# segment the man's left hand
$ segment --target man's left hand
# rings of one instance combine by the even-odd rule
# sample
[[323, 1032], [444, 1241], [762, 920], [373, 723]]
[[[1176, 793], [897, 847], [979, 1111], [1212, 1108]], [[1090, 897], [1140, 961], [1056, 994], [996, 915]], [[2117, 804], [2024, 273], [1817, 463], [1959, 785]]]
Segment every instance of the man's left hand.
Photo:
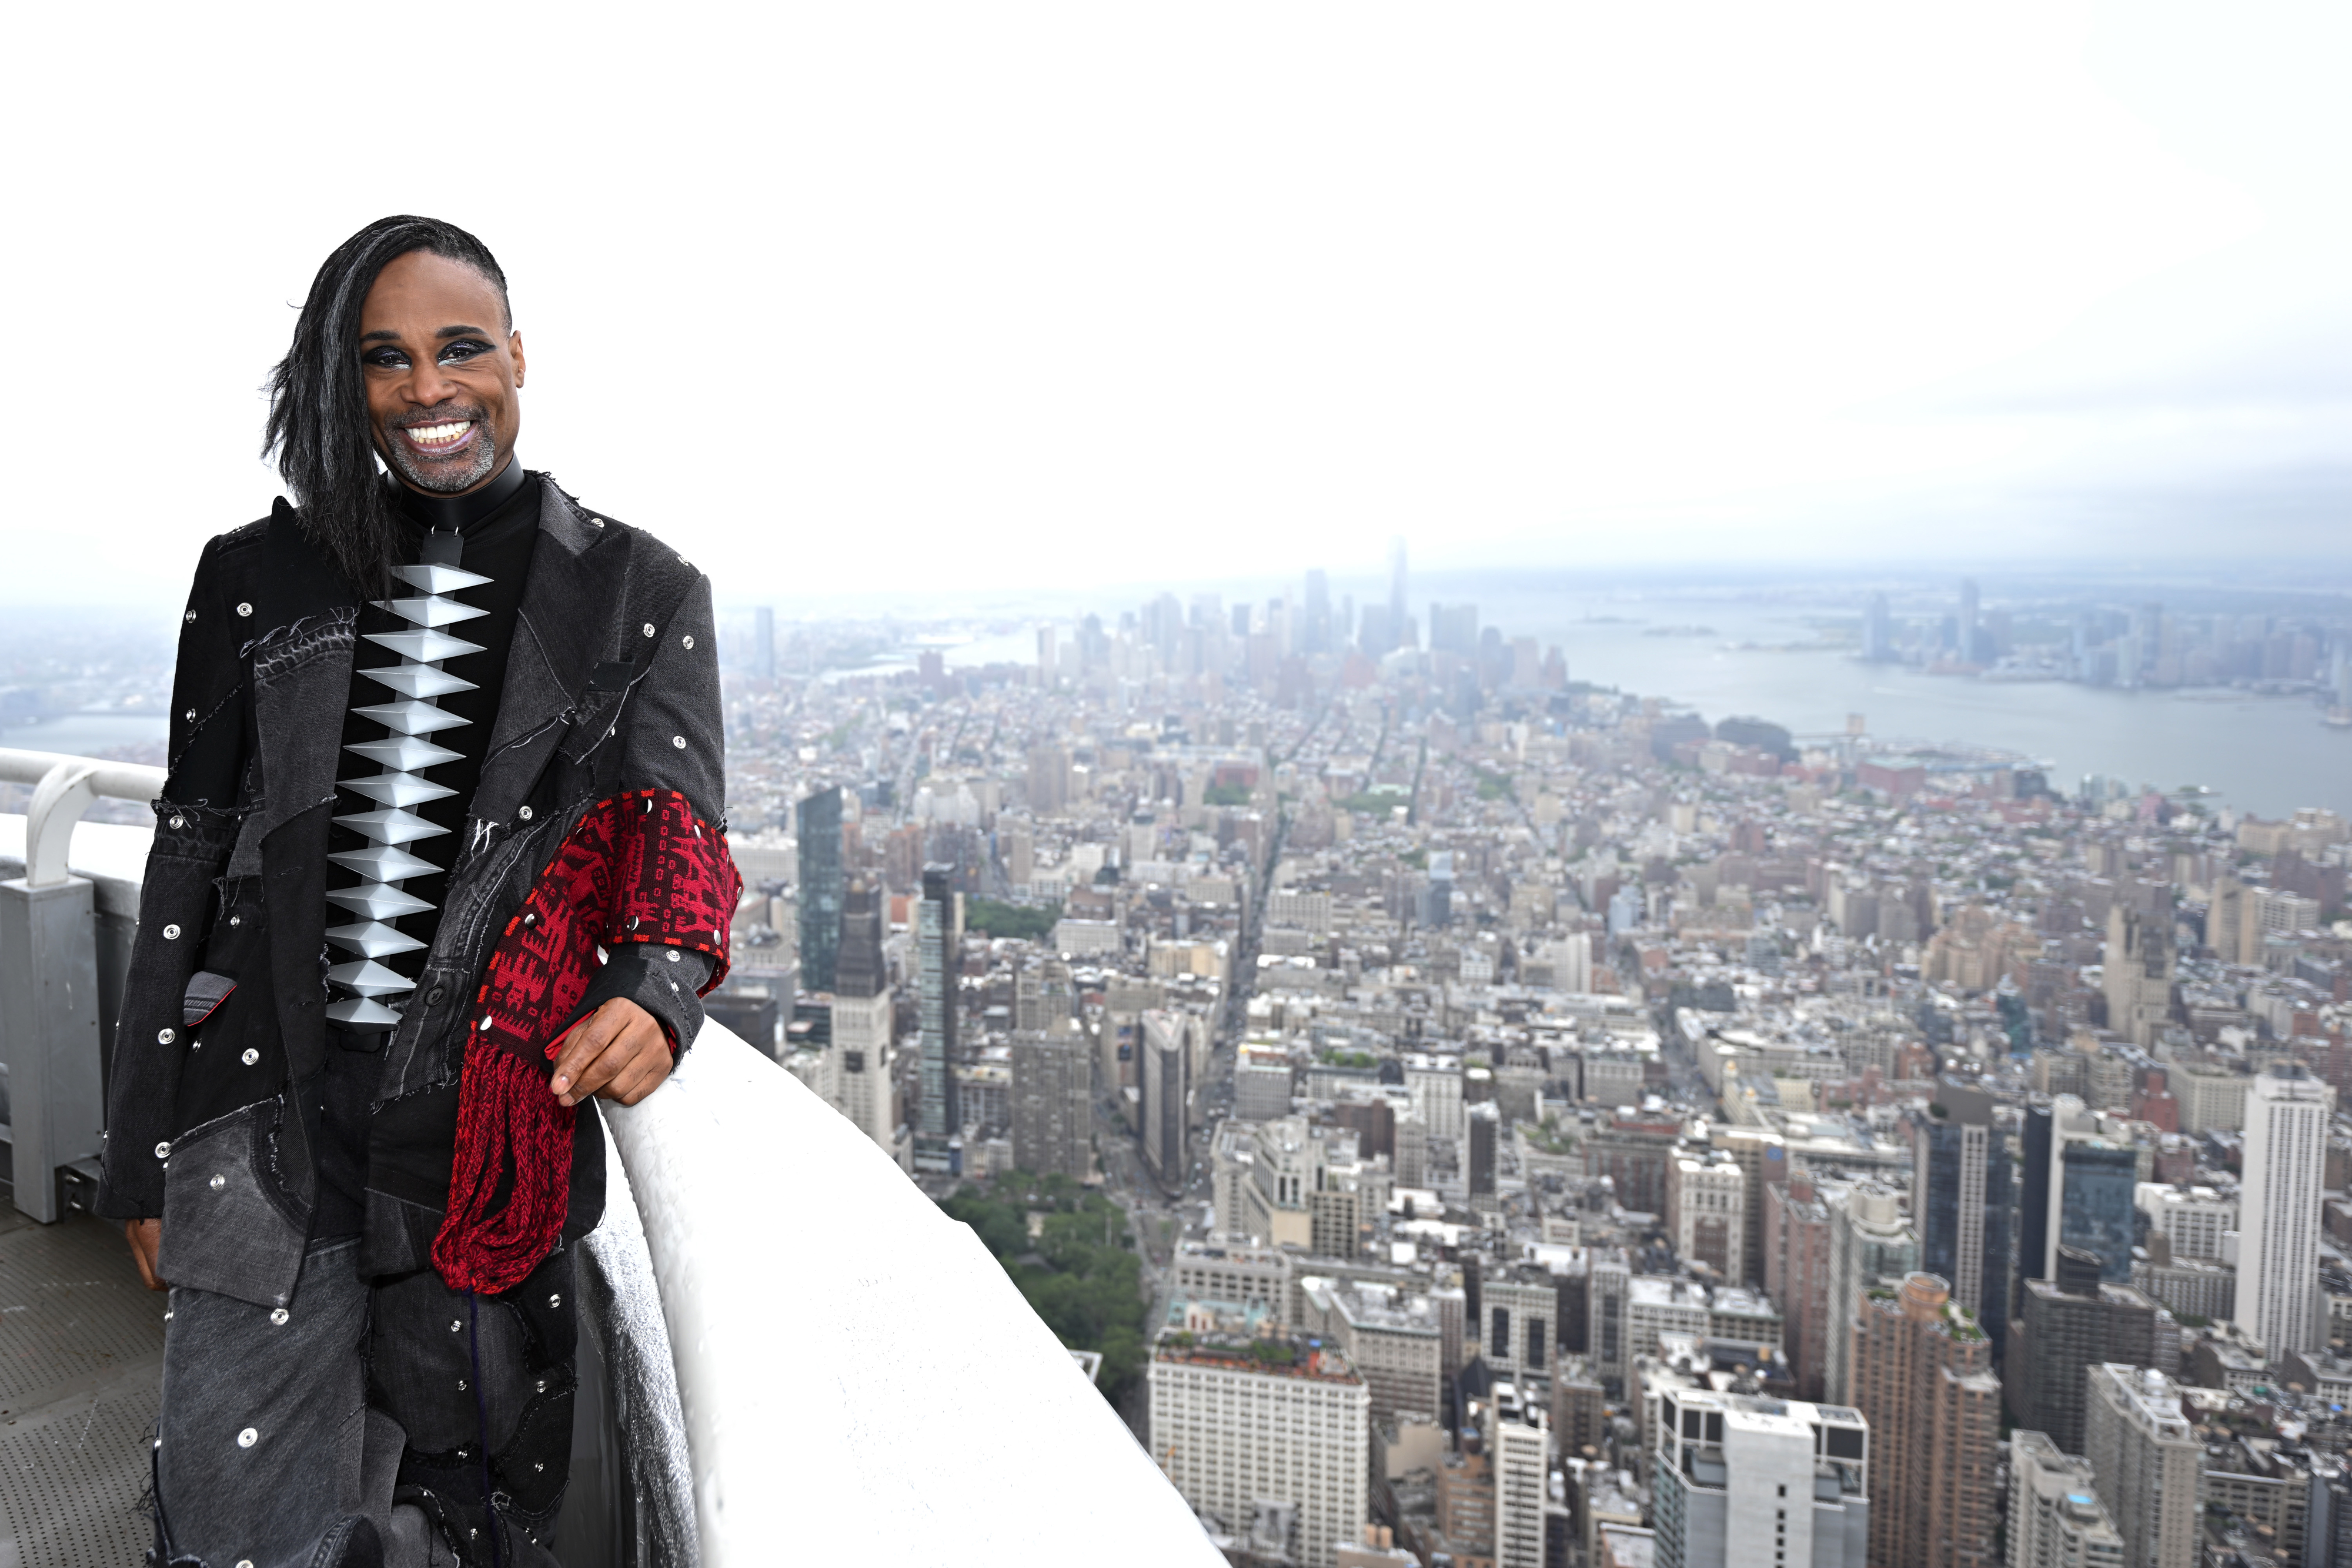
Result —
[[571, 1107], [593, 1093], [628, 1106], [638, 1103], [661, 1084], [670, 1072], [674, 1059], [665, 1030], [646, 1009], [625, 998], [614, 998], [568, 1032], [555, 1063], [551, 1087], [561, 1103]]

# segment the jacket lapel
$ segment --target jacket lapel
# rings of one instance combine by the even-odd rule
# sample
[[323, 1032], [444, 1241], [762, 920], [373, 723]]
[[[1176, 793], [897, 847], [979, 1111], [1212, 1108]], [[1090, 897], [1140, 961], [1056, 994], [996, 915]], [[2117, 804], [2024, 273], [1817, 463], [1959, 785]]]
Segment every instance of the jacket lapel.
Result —
[[624, 597], [626, 550], [618, 548], [618, 532], [602, 528], [577, 510], [551, 477], [541, 476], [540, 537], [532, 554], [490, 744], [468, 815], [478, 821], [510, 823], [546, 765], [599, 662], [618, 641], [614, 622]]

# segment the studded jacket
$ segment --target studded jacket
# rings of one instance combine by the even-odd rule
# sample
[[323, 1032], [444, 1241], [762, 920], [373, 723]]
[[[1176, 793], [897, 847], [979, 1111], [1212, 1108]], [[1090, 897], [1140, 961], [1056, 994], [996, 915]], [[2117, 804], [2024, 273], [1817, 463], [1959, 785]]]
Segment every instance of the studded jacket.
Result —
[[[709, 580], [652, 536], [583, 507], [549, 480], [497, 716], [416, 990], [386, 1040], [372, 1115], [362, 1270], [382, 1276], [429, 1266], [448, 1203], [459, 1087], [470, 1051], [490, 1045], [539, 1061], [556, 1034], [604, 998], [625, 995], [649, 1010], [682, 1050], [700, 1026], [699, 994], [722, 976], [735, 883], [724, 847], [722, 728]], [[212, 539], [202, 553], [184, 619], [173, 690], [169, 762], [110, 1072], [101, 1215], [164, 1220], [161, 1271], [170, 1281], [267, 1304], [284, 1303], [299, 1270], [317, 1194], [314, 1089], [328, 1047], [327, 842], [358, 639], [358, 598], [279, 501], [268, 517]], [[673, 897], [676, 874], [646, 859], [638, 905], [581, 922], [598, 891], [578, 871], [583, 841], [605, 844], [605, 862], [632, 887], [654, 828], [626, 816], [658, 802], [667, 843], [706, 847], [688, 898]], [[582, 1235], [602, 1217], [604, 1139], [592, 1110], [573, 1121], [562, 1234]]]

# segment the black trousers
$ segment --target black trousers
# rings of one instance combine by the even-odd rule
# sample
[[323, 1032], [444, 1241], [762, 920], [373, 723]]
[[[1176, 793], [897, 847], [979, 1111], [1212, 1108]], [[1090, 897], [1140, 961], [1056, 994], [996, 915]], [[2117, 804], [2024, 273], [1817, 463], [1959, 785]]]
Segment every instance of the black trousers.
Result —
[[207, 1568], [554, 1568], [548, 1548], [568, 1479], [575, 1387], [576, 1322], [571, 1251], [559, 1249], [520, 1286], [494, 1298], [451, 1291], [431, 1270], [383, 1281], [360, 1278], [356, 1238], [315, 1244], [306, 1257], [290, 1308], [275, 1310], [192, 1289], [174, 1288], [166, 1343], [153, 1481], [158, 1563]]

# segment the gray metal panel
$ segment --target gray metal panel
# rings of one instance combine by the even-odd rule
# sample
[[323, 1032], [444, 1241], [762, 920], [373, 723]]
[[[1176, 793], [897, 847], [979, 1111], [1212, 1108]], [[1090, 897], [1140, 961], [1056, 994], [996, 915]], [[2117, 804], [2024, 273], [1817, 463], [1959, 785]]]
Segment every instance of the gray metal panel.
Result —
[[0, 1054], [8, 1063], [13, 1197], [18, 1209], [46, 1223], [59, 1218], [56, 1167], [100, 1154], [104, 1121], [92, 885], [87, 879], [72, 877], [37, 889], [20, 878], [0, 883]]

